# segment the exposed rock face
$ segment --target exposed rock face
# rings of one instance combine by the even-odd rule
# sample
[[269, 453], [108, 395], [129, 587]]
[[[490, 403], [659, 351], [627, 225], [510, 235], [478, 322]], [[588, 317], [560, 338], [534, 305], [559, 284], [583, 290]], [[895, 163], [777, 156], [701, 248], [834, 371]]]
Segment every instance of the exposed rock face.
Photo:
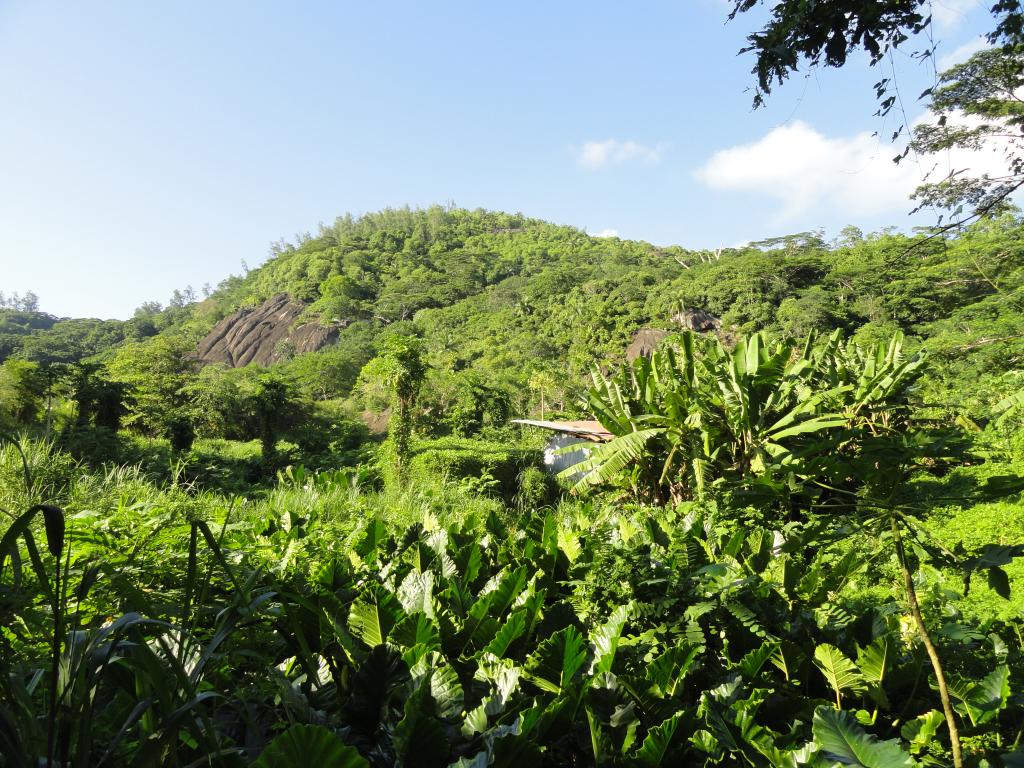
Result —
[[313, 321], [292, 327], [307, 306], [292, 299], [288, 294], [283, 293], [272, 297], [256, 308], [241, 309], [221, 320], [199, 344], [196, 355], [202, 363], [224, 363], [233, 367], [242, 367], [251, 363], [266, 366], [292, 355], [315, 351], [334, 341], [338, 333], [339, 325], [326, 326]]
[[721, 321], [715, 316], [703, 309], [686, 309], [672, 316], [671, 320], [683, 328], [702, 333], [711, 333], [721, 330]]
[[[702, 309], [686, 309], [669, 318], [679, 327], [700, 333], [719, 333], [721, 329], [721, 323], [719, 319], [710, 313]], [[670, 332], [652, 328], [641, 328], [635, 335], [626, 352], [626, 359], [631, 362], [640, 356], [650, 358], [658, 345]]]
[[640, 357], [650, 358], [658, 345], [669, 333], [663, 330], [648, 328], [642, 328], [636, 334], [626, 351], [626, 359], [631, 362]]

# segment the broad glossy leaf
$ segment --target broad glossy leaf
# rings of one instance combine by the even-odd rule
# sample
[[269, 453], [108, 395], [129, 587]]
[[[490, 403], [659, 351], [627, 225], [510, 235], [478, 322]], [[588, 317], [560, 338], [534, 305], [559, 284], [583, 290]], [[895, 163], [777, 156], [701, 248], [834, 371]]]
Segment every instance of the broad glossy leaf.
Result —
[[385, 523], [379, 515], [375, 515], [368, 523], [360, 539], [353, 548], [356, 553], [365, 561], [369, 560], [377, 551], [387, 538], [387, 528]]
[[537, 768], [543, 764], [543, 754], [538, 746], [530, 739], [521, 735], [510, 734], [495, 739], [493, 743], [492, 752], [493, 761], [492, 768]]
[[866, 682], [881, 684], [889, 673], [889, 669], [892, 665], [892, 654], [889, 644], [889, 638], [883, 635], [866, 647], [857, 649], [857, 665]]
[[464, 693], [457, 674], [440, 653], [434, 652], [423, 655], [410, 670], [414, 681], [422, 686], [422, 679], [429, 676], [429, 689], [436, 706], [436, 714], [443, 718], [454, 718], [462, 712], [464, 701]]
[[864, 680], [857, 668], [838, 648], [829, 644], [821, 644], [815, 649], [814, 664], [819, 668], [838, 697], [845, 691], [864, 689]]
[[591, 647], [594, 659], [591, 669], [591, 674], [597, 674], [611, 672], [616, 652], [623, 629], [630, 614], [630, 606], [619, 606], [612, 613], [608, 620], [591, 634]]
[[865, 768], [914, 768], [915, 762], [902, 748], [898, 740], [880, 741], [873, 735], [867, 733], [850, 713], [825, 706], [816, 708], [813, 719], [813, 733], [816, 744], [831, 758], [843, 764]]
[[349, 685], [350, 694], [342, 710], [342, 721], [364, 736], [370, 736], [379, 727], [381, 718], [411, 682], [408, 667], [395, 649], [385, 645], [378, 645], [367, 654], [351, 677]]
[[396, 756], [402, 765], [426, 768], [443, 768], [448, 765], [450, 746], [442, 724], [433, 713], [433, 704], [429, 686], [422, 686], [414, 693], [406, 699], [402, 718], [395, 727], [393, 740]]
[[744, 656], [737, 665], [740, 671], [746, 679], [751, 680], [757, 677], [766, 662], [768, 662], [780, 649], [782, 644], [778, 641], [769, 640], [764, 642], [759, 648], [755, 649]]
[[526, 631], [527, 610], [519, 609], [509, 615], [505, 623], [490, 642], [484, 647], [484, 652], [490, 653], [499, 658], [504, 657], [510, 645]]
[[999, 711], [1005, 707], [1010, 693], [1008, 665], [1000, 664], [978, 683], [972, 683], [962, 680], [951, 682], [950, 691], [954, 697], [960, 700], [973, 725], [981, 725], [995, 718]]
[[441, 647], [439, 633], [433, 622], [424, 613], [420, 612], [401, 619], [388, 634], [388, 642], [407, 648], [411, 648], [418, 645], [426, 646], [429, 650], [440, 651]]
[[43, 514], [46, 539], [49, 551], [55, 558], [60, 558], [64, 546], [65, 518], [64, 511], [54, 505], [44, 504], [33, 505], [26, 513], [31, 514], [38, 511]]
[[371, 648], [382, 644], [395, 626], [405, 615], [397, 598], [385, 589], [377, 587], [361, 597], [352, 604], [348, 620], [349, 631]]
[[1024, 407], [1024, 388], [1011, 394], [1000, 401], [993, 407], [993, 412], [998, 413], [1005, 413], [1000, 419], [1000, 422], [1009, 416], [1012, 411], [1018, 407]]
[[575, 627], [570, 626], [555, 633], [540, 644], [537, 649], [527, 660], [525, 666], [525, 673], [533, 683], [544, 690], [557, 694], [568, 687], [585, 662], [587, 655], [587, 643]]
[[782, 641], [781, 645], [773, 655], [770, 660], [772, 664], [782, 671], [787, 681], [791, 680], [797, 669], [806, 659], [806, 657], [800, 648], [795, 644], [788, 641]]
[[602, 726], [600, 721], [589, 706], [585, 708], [591, 744], [591, 748], [594, 759], [594, 764], [599, 767], [609, 765], [614, 754], [614, 748], [609, 735]]
[[701, 649], [697, 647], [692, 647], [682, 643], [676, 643], [670, 647], [651, 663], [646, 669], [646, 679], [650, 682], [652, 694], [667, 697], [674, 696], [679, 685], [685, 677]]
[[488, 611], [492, 617], [501, 619], [510, 608], [526, 587], [529, 582], [528, 568], [524, 565], [506, 572], [495, 582], [496, 586], [488, 592], [489, 598]]
[[848, 423], [846, 419], [838, 415], [831, 416], [825, 415], [806, 420], [780, 430], [767, 436], [771, 441], [777, 441], [797, 435], [816, 432], [831, 428], [841, 427]]
[[663, 761], [668, 753], [675, 738], [676, 731], [683, 716], [683, 712], [678, 712], [648, 732], [642, 744], [633, 756], [636, 765], [648, 768], [655, 768], [662, 765]]
[[865, 680], [870, 685], [873, 698], [882, 705], [886, 705], [886, 697], [882, 685], [892, 664], [892, 654], [887, 635], [879, 637], [867, 647], [858, 649], [857, 665]]
[[934, 738], [937, 731], [946, 721], [942, 712], [933, 709], [927, 713], [905, 723], [901, 730], [901, 736], [910, 743], [909, 748], [912, 754], [920, 754]]
[[403, 580], [397, 591], [397, 596], [407, 614], [422, 612], [432, 619], [434, 615], [433, 598], [434, 574], [430, 569], [421, 572], [410, 571]]
[[659, 427], [628, 432], [592, 449], [589, 458], [561, 472], [558, 477], [569, 480], [582, 473], [581, 479], [574, 485], [573, 490], [579, 492], [592, 485], [597, 485], [609, 481], [632, 462], [640, 460], [645, 454], [647, 442], [655, 436], [663, 433], [665, 429]]
[[580, 541], [579, 535], [573, 531], [563, 527], [558, 529], [557, 537], [559, 549], [570, 563], [575, 563], [579, 557], [583, 550]]
[[315, 725], [293, 725], [273, 740], [253, 764], [253, 768], [293, 768], [300, 765], [321, 766], [336, 768], [369, 768], [369, 764], [356, 749], [348, 745], [336, 734], [323, 726]]

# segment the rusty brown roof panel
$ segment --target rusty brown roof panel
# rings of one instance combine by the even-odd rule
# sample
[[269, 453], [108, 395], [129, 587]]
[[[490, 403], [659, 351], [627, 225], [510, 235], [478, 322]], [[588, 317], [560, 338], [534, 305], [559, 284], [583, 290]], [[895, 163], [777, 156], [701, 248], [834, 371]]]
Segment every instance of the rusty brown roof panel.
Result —
[[552, 421], [525, 419], [513, 419], [511, 422], [541, 428], [557, 432], [575, 435], [588, 439], [600, 441], [610, 440], [614, 436], [596, 420]]

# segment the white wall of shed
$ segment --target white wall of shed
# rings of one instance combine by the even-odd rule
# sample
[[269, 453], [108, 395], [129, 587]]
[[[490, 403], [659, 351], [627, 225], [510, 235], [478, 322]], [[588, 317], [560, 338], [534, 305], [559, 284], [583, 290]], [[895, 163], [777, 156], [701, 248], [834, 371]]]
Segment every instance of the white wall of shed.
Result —
[[[577, 464], [589, 457], [591, 442], [570, 435], [556, 433], [549, 440], [544, 450], [544, 462], [546, 470], [551, 474], [556, 474]], [[579, 444], [579, 449], [570, 451], [562, 454], [556, 453], [559, 449]]]

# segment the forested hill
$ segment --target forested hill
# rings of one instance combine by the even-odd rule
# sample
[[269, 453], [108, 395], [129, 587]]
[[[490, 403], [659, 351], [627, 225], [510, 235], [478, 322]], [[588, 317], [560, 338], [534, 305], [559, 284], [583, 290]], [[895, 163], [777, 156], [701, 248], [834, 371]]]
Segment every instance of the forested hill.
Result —
[[[372, 358], [383, 334], [416, 334], [424, 339], [436, 409], [442, 412], [456, 392], [467, 387], [505, 392], [520, 412], [532, 409], [542, 387], [559, 405], [570, 409], [591, 365], [616, 362], [639, 327], [671, 328], [670, 317], [682, 307], [703, 309], [720, 318], [725, 335], [758, 330], [797, 337], [838, 328], [860, 340], [876, 340], [904, 330], [911, 348], [926, 347], [938, 363], [928, 383], [938, 401], [966, 406], [981, 413], [1014, 384], [1024, 358], [1022, 221], [1014, 215], [982, 222], [955, 236], [935, 237], [861, 233], [850, 227], [833, 243], [807, 233], [714, 252], [698, 252], [614, 238], [594, 238], [579, 230], [513, 214], [436, 208], [387, 210], [357, 218], [346, 216], [295, 243], [274, 245], [272, 257], [262, 266], [227, 280], [203, 299], [178, 291], [167, 309], [145, 304], [132, 321], [41, 321], [34, 314], [4, 310], [0, 318], [0, 355], [40, 362], [67, 362], [97, 354], [115, 375], [132, 381], [133, 367], [174, 354], [184, 367], [199, 341], [218, 321], [241, 307], [253, 307], [282, 292], [308, 305], [298, 323], [313, 319], [338, 328], [337, 343], [315, 353], [292, 356], [283, 348], [276, 369], [313, 401], [349, 398], [363, 365]], [[219, 376], [246, 376], [208, 368], [202, 375], [212, 385]]]

